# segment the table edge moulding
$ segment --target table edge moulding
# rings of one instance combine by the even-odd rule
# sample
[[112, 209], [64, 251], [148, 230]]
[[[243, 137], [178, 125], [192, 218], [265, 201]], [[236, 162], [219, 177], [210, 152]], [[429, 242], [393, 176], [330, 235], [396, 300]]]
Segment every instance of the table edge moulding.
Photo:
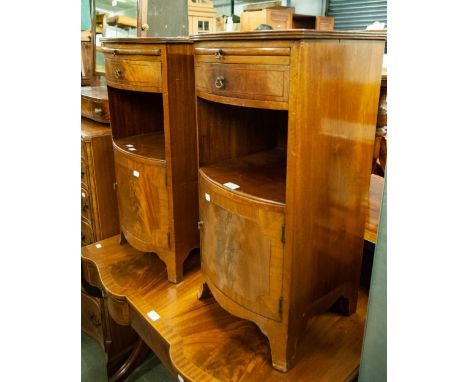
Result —
[[[217, 302], [231, 314], [254, 322], [269, 339], [273, 367], [285, 372], [294, 366], [294, 359], [309, 318], [322, 313], [334, 306], [344, 315], [352, 315], [356, 311], [370, 181], [382, 66], [386, 32], [343, 32], [296, 30], [220, 33], [194, 36], [195, 85], [197, 97], [197, 128], [199, 164], [199, 197], [202, 285], [200, 290], [207, 292], [206, 284]], [[240, 182], [233, 185], [229, 182], [220, 187], [214, 179], [208, 179], [206, 169], [224, 161], [276, 148], [286, 149], [285, 204], [283, 212], [271, 212], [272, 203], [261, 203], [250, 195], [241, 193], [253, 179], [233, 170]], [[284, 48], [289, 48], [289, 56], [285, 56]]]
[[183, 263], [191, 251], [199, 247], [197, 195], [197, 171], [194, 80], [192, 42], [186, 38], [106, 38], [101, 41], [105, 56], [106, 73], [114, 150], [122, 243], [127, 242], [138, 250], [155, 253], [168, 267], [168, 279], [175, 283], [183, 280]]

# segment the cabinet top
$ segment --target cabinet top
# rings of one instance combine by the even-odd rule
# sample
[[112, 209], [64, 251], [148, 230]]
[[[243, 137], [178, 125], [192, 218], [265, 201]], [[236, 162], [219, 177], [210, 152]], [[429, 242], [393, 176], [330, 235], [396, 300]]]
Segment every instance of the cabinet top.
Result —
[[132, 38], [104, 38], [100, 40], [101, 42], [116, 43], [122, 43], [155, 44], [173, 44], [177, 43], [188, 44], [194, 43], [187, 37], [163, 37], [159, 38], [153, 37], [134, 37]]
[[253, 40], [286, 39], [335, 39], [358, 40], [364, 40], [385, 41], [387, 37], [387, 30], [379, 31], [322, 31], [303, 29], [292, 29], [290, 30], [271, 30], [261, 31], [239, 32], [224, 32], [204, 34], [194, 35], [190, 36], [191, 40], [196, 41], [208, 41], [231, 40]]

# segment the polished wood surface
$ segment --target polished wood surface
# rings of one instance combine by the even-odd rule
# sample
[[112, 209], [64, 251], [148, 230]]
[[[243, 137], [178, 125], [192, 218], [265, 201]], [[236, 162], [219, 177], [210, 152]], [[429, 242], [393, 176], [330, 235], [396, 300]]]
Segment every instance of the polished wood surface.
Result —
[[114, 186], [115, 181], [111, 131], [108, 125], [96, 122], [82, 117], [81, 122], [81, 221], [82, 245], [87, 245], [95, 241], [109, 237], [119, 232], [119, 223], [116, 193]]
[[196, 89], [198, 97], [213, 101], [242, 106], [281, 109], [287, 109], [289, 96], [290, 56], [290, 47], [284, 42], [267, 41], [260, 46], [254, 43], [248, 42], [242, 44], [238, 42], [208, 42], [200, 46], [196, 45], [194, 50], [195, 60]]
[[166, 254], [170, 247], [169, 211], [168, 192], [166, 182], [166, 162], [152, 161], [153, 163], [139, 159], [137, 155], [126, 153], [120, 150], [115, 150], [114, 153], [120, 217], [120, 227], [126, 238], [134, 247], [144, 251], [156, 252], [163, 258], [170, 255]]
[[[253, 321], [269, 339], [273, 366], [282, 371], [290, 370], [308, 319], [327, 310], [336, 303], [342, 314], [349, 315], [356, 311], [365, 222], [365, 206], [369, 190], [376, 117], [385, 34], [362, 32], [299, 31], [229, 33], [194, 37], [197, 99], [197, 118], [201, 193], [199, 197], [202, 273], [216, 301], [231, 314]], [[289, 65], [277, 65], [270, 56], [258, 56], [253, 64], [228, 63], [223, 52], [235, 53], [239, 49], [252, 52], [263, 48], [288, 49]], [[282, 101], [275, 97], [275, 89], [264, 77], [261, 86], [251, 79], [250, 70], [265, 74], [284, 67], [285, 76], [272, 82], [285, 88]], [[235, 67], [242, 68], [235, 73], [236, 83], [252, 91], [260, 87], [260, 93], [251, 97], [239, 92], [229, 92], [228, 82], [220, 84], [219, 77], [227, 79]], [[285, 158], [277, 161], [277, 176], [259, 154], [284, 147]], [[234, 179], [242, 186], [231, 191], [218, 182], [226, 180], [237, 184]], [[211, 55], [219, 62], [196, 61], [214, 49]], [[254, 165], [245, 158], [257, 154]], [[278, 216], [268, 216], [275, 206]], [[259, 174], [263, 164], [265, 172], [263, 180]], [[206, 85], [214, 80], [214, 89]], [[284, 61], [284, 54], [277, 58]]]
[[98, 122], [106, 123], [110, 123], [109, 104], [108, 106], [107, 88], [103, 86], [87, 86], [81, 88], [81, 116], [94, 120]]
[[226, 297], [243, 307], [247, 316], [251, 312], [276, 321], [281, 321], [282, 277], [282, 267], [284, 252], [282, 237], [282, 228], [284, 224], [284, 210], [265, 209], [262, 203], [253, 204], [249, 198], [235, 198], [231, 192], [225, 192], [202, 176], [199, 185], [199, 197], [201, 228], [202, 267], [211, 291], [221, 306]]
[[366, 214], [365, 233], [364, 238], [368, 241], [375, 244], [377, 240], [377, 236], [380, 218], [380, 212], [382, 197], [384, 182], [384, 178], [373, 174], [371, 177], [371, 180], [369, 192], [369, 200], [368, 209], [366, 210]]
[[[296, 366], [285, 375], [271, 367], [269, 341], [252, 322], [235, 317], [219, 306], [213, 297], [197, 301], [196, 294], [202, 279], [196, 254], [187, 260], [183, 283], [174, 285], [167, 282], [166, 266], [153, 254], [137, 251], [129, 245], [120, 245], [118, 236], [100, 242], [100, 249], [93, 245], [82, 248], [83, 264], [91, 269], [105, 292], [107, 302], [114, 298], [124, 302], [128, 308], [118, 319], [132, 326], [172, 373], [182, 376], [185, 381], [293, 381], [329, 382], [349, 380], [359, 366], [367, 303], [367, 296], [364, 290], [360, 292], [356, 314], [346, 318], [331, 311], [317, 315], [309, 320], [301, 342], [298, 346]], [[154, 322], [146, 314], [154, 310], [160, 317]]]
[[[285, 199], [286, 177], [286, 152], [282, 149], [274, 149], [265, 151], [219, 162], [205, 167], [200, 168], [200, 175], [215, 183], [218, 187], [222, 187], [231, 192], [237, 194], [263, 202], [284, 207]], [[233, 190], [226, 186], [225, 183], [233, 183], [239, 187]]]
[[136, 135], [114, 140], [114, 147], [124, 152], [128, 156], [133, 156], [136, 158], [140, 158], [153, 159], [162, 163], [165, 164], [165, 146], [164, 131], [158, 131], [158, 132]]
[[167, 265], [169, 281], [181, 282], [183, 274], [183, 262], [191, 251], [199, 246], [197, 195], [197, 171], [194, 66], [191, 42], [186, 39], [170, 39], [141, 38], [137, 39], [105, 39], [103, 43], [105, 50], [105, 59], [109, 64], [106, 71], [116, 163], [117, 185], [123, 242], [127, 241], [139, 250], [155, 252]]
[[139, 55], [134, 56], [130, 55], [123, 56], [106, 54], [105, 59], [106, 77], [108, 86], [123, 89], [156, 92], [161, 92], [162, 88], [161, 60], [159, 56]]

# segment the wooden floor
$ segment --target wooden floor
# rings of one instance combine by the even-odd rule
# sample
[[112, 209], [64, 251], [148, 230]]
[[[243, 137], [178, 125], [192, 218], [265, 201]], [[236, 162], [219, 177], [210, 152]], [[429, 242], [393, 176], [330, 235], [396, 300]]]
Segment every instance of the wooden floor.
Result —
[[[367, 294], [360, 292], [357, 313], [347, 318], [331, 312], [312, 318], [298, 349], [294, 367], [287, 374], [276, 371], [271, 366], [269, 346], [267, 339], [253, 323], [235, 317], [226, 312], [211, 298], [199, 301], [196, 296], [200, 283], [199, 259], [197, 252], [188, 258], [183, 282], [179, 284], [168, 283], [164, 264], [154, 254], [140, 252], [127, 245], [119, 245], [119, 236], [100, 241], [100, 249], [94, 244], [81, 249], [86, 276], [97, 285], [99, 279], [107, 295], [107, 301], [111, 315], [117, 322], [130, 324], [170, 370], [187, 380], [202, 381], [345, 381], [355, 372], [359, 364], [367, 303]], [[161, 317], [153, 322], [146, 314], [153, 310]]]

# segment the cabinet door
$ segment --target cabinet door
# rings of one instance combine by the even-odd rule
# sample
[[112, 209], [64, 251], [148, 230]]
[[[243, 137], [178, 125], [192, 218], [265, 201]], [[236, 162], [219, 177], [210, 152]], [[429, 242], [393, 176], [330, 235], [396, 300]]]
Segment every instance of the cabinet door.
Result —
[[271, 319], [281, 320], [281, 306], [283, 264], [283, 253], [282, 230], [284, 219], [284, 214], [262, 208], [248, 200], [233, 199], [216, 190], [216, 186], [207, 184], [205, 180], [200, 179], [200, 215], [203, 225], [201, 237], [202, 268], [204, 273], [213, 284], [225, 295], [246, 309]]
[[147, 164], [127, 157], [115, 149], [115, 166], [117, 185], [117, 190], [121, 229], [132, 246], [142, 251], [157, 252], [161, 249], [169, 249], [168, 195], [166, 185], [166, 170], [165, 166]]

